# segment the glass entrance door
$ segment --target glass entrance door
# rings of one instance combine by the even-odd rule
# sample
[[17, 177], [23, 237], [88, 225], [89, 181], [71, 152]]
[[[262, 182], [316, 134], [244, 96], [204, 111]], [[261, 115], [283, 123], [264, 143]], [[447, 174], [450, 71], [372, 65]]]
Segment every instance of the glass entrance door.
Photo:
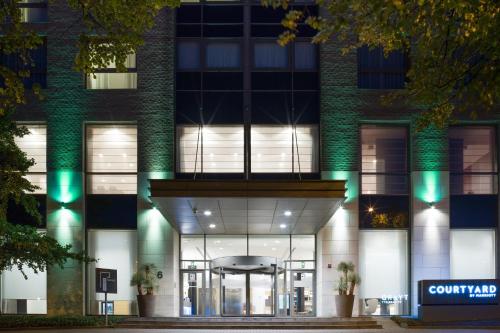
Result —
[[293, 314], [296, 316], [312, 316], [315, 314], [314, 299], [314, 285], [315, 277], [313, 271], [292, 271], [292, 276], [291, 283], [292, 281], [293, 299]]
[[247, 316], [247, 278], [246, 274], [238, 274], [222, 273], [222, 290], [221, 294], [222, 298], [222, 316]]
[[183, 288], [182, 299], [182, 316], [202, 316], [205, 305], [205, 300], [206, 288], [204, 276], [204, 271], [198, 271], [194, 270], [192, 271], [184, 271], [182, 274], [182, 284]]
[[274, 313], [274, 279], [273, 275], [267, 274], [249, 274], [249, 289], [250, 293], [249, 298], [249, 308], [251, 316], [272, 316]]

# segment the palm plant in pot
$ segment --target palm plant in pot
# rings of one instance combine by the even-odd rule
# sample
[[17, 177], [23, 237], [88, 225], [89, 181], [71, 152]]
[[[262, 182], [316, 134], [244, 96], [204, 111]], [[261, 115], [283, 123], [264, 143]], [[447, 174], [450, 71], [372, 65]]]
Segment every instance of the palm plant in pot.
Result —
[[340, 262], [337, 267], [337, 271], [341, 273], [336, 289], [338, 291], [338, 295], [335, 296], [335, 300], [337, 316], [342, 317], [352, 317], [353, 306], [354, 302], [354, 292], [355, 286], [360, 284], [361, 280], [360, 276], [355, 272], [355, 265], [351, 262]]
[[154, 290], [158, 288], [157, 267], [153, 264], [144, 264], [137, 272], [133, 274], [130, 283], [131, 286], [136, 286], [138, 295], [137, 294], [137, 298], [139, 313], [139, 317], [151, 317], [154, 315], [155, 305], [155, 301]]

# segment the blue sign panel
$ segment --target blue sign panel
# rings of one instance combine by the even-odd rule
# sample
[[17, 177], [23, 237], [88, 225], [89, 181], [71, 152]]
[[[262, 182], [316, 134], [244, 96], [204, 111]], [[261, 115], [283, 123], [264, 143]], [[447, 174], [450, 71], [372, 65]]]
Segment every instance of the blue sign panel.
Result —
[[494, 305], [499, 304], [499, 284], [500, 280], [492, 279], [480, 280], [425, 280], [419, 281], [419, 295], [418, 299], [419, 305]]

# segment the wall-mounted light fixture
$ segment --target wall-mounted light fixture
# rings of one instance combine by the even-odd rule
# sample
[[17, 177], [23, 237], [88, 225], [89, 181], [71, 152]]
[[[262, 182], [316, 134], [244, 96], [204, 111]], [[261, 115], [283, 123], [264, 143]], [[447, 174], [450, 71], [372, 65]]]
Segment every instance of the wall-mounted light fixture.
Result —
[[151, 209], [156, 210], [157, 210], [157, 205], [156, 207], [155, 203], [151, 202]]
[[436, 207], [436, 206], [435, 202], [429, 202], [427, 203], [429, 208], [431, 209], [435, 209]]
[[60, 202], [60, 208], [64, 210], [64, 209], [68, 208], [66, 206], [66, 203], [64, 202]]

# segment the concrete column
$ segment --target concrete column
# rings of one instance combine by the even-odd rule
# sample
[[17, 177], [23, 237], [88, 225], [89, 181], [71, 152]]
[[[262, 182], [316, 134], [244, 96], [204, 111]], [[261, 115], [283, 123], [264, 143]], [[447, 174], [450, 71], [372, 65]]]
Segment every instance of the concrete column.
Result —
[[[336, 315], [334, 296], [337, 295], [335, 288], [340, 274], [335, 270], [338, 263], [342, 261], [351, 261], [358, 267], [358, 237], [359, 231], [358, 214], [358, 197], [359, 179], [358, 172], [354, 171], [348, 171], [344, 172], [331, 172], [323, 174], [323, 179], [343, 180], [347, 180], [346, 189], [346, 200], [344, 203], [343, 208], [339, 208], [324, 228], [321, 229], [317, 236], [318, 243], [317, 264], [317, 316], [330, 317]], [[357, 299], [356, 297], [354, 308], [354, 314], [357, 315]]]
[[[418, 281], [424, 279], [450, 279], [450, 231], [449, 208], [449, 171], [418, 171], [411, 174], [413, 192], [412, 197], [413, 217], [411, 243], [411, 279], [412, 315], [417, 315], [418, 291]], [[434, 203], [435, 208], [431, 208], [429, 203]]]
[[156, 312], [155, 316], [164, 317], [174, 317], [179, 316], [179, 269], [178, 265], [179, 251], [178, 234], [160, 212], [152, 207], [149, 198], [149, 183], [148, 179], [162, 179], [171, 178], [171, 174], [155, 172], [147, 173], [143, 172], [138, 175], [138, 215], [137, 226], [138, 248], [138, 265], [139, 269], [142, 265], [153, 263], [163, 273], [163, 277], [159, 281], [159, 289], [154, 293], [157, 295]]

